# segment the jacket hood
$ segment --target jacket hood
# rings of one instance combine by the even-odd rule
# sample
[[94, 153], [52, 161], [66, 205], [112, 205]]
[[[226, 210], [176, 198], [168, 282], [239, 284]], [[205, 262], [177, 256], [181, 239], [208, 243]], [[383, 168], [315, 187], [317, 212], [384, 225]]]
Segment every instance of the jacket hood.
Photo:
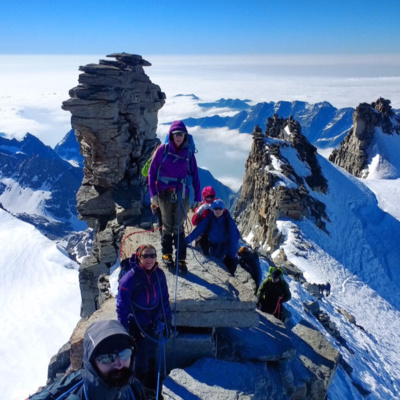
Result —
[[96, 349], [102, 341], [112, 336], [122, 336], [126, 340], [127, 338], [134, 348], [134, 343], [132, 339], [120, 322], [116, 320], [95, 321], [85, 332], [83, 344], [84, 350], [83, 360], [84, 368], [81, 373], [85, 385], [90, 399], [102, 400], [115, 399], [119, 398], [120, 394], [128, 389], [130, 383], [133, 378], [133, 359], [130, 368], [132, 372], [132, 376], [123, 387], [111, 387], [104, 382], [99, 375], [95, 367], [91, 364], [91, 359]]
[[128, 338], [133, 347], [133, 341], [128, 333], [118, 320], [104, 320], [95, 322], [91, 325], [89, 327], [85, 333], [84, 338], [84, 362], [87, 361], [90, 363], [91, 358], [97, 346], [104, 340], [112, 336], [116, 335], [120, 335]]
[[211, 196], [215, 198], [216, 193], [215, 192], [214, 188], [211, 186], [205, 186], [202, 192], [202, 196], [205, 201], [205, 199], [206, 196]]
[[187, 141], [187, 136], [188, 132], [186, 127], [184, 123], [181, 121], [174, 121], [171, 125], [170, 130], [169, 128], [168, 141], [171, 143], [173, 143], [172, 136], [172, 132], [175, 131], [182, 131], [186, 132], [186, 137], [184, 143], [188, 142]]

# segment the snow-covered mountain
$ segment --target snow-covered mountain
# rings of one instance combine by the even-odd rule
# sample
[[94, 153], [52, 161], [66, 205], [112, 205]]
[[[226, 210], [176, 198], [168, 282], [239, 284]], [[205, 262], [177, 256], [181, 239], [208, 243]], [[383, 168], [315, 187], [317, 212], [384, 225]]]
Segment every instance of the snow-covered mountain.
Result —
[[34, 136], [28, 133], [22, 141], [12, 140], [0, 137], [0, 202], [5, 209], [20, 219], [31, 223], [44, 233], [50, 237], [60, 237], [72, 231], [84, 230], [88, 224], [78, 220], [76, 206], [76, 193], [81, 183], [83, 177], [82, 168], [75, 166], [64, 160], [52, 149], [44, 144]]
[[[321, 174], [326, 180], [326, 185], [313, 185], [317, 163], [310, 157], [304, 157], [307, 140], [296, 132], [294, 120], [284, 121], [277, 118], [275, 121], [279, 134], [271, 127], [266, 136], [254, 134], [252, 151], [246, 164], [245, 181], [235, 214], [246, 240], [255, 247], [273, 251], [272, 257], [280, 257], [283, 251], [288, 261], [300, 269], [309, 283], [324, 284], [329, 281], [332, 287], [330, 296], [319, 301], [319, 307], [329, 318], [338, 334], [325, 334], [341, 354], [345, 363], [341, 363], [333, 385], [329, 392], [329, 399], [362, 398], [362, 394], [370, 393], [370, 399], [394, 399], [398, 396], [400, 377], [400, 363], [397, 356], [400, 344], [400, 270], [397, 263], [400, 258], [400, 210], [397, 205], [400, 186], [399, 159], [393, 156], [399, 148], [398, 121], [393, 119], [392, 131], [383, 132], [380, 118], [376, 118], [376, 125], [363, 126], [372, 137], [367, 147], [365, 140], [360, 143], [370, 156], [368, 160], [368, 179], [358, 179], [309, 149], [306, 154], [315, 153]], [[322, 324], [312, 313], [307, 313], [302, 305], [313, 297], [307, 298], [304, 286], [289, 278], [293, 298], [288, 304], [293, 325], [303, 318], [317, 328]], [[359, 393], [345, 394], [342, 389], [350, 383]], [[357, 135], [362, 138], [362, 124], [359, 120]], [[272, 210], [268, 208], [280, 199], [281, 203]], [[321, 212], [315, 213], [315, 204]], [[370, 112], [380, 114], [376, 109]]]
[[[399, 292], [395, 285], [399, 278], [397, 263], [399, 258], [400, 210], [398, 199], [400, 192], [400, 179], [380, 179], [385, 175], [377, 168], [385, 163], [370, 164], [370, 179], [358, 180], [319, 155], [322, 172], [328, 182], [329, 191], [325, 194], [313, 193], [325, 205], [329, 220], [326, 226], [329, 234], [318, 229], [307, 219], [295, 222], [286, 219], [279, 222], [278, 227], [284, 239], [282, 246], [289, 260], [301, 269], [309, 282], [322, 283], [330, 281], [332, 285], [331, 296], [320, 300], [320, 306], [340, 332], [341, 342], [329, 334], [317, 319], [305, 311], [304, 303], [315, 300], [298, 281], [288, 278], [293, 297], [287, 306], [294, 321], [304, 319], [325, 334], [332, 345], [340, 349], [344, 361], [340, 365], [328, 394], [328, 400], [363, 399], [362, 393], [369, 394], [368, 399], [396, 399], [400, 390], [400, 365], [397, 355], [400, 350], [400, 331]], [[55, 245], [30, 225], [20, 221], [0, 209], [0, 248], [2, 256], [0, 264], [3, 277], [1, 307], [4, 325], [0, 339], [0, 352], [6, 356], [2, 364], [0, 398], [8, 400], [20, 400], [45, 383], [47, 366], [50, 358], [68, 339], [79, 317], [80, 297], [76, 265]], [[20, 159], [22, 150], [19, 142], [8, 143], [1, 142], [0, 160], [4, 155], [10, 159]], [[381, 159], [393, 159], [398, 143], [394, 137], [392, 142], [375, 143]], [[306, 171], [295, 154], [288, 149], [286, 156], [297, 172]], [[355, 317], [355, 322], [349, 321], [338, 309], [345, 310]], [[35, 360], [35, 368], [29, 363], [20, 363], [20, 359]], [[385, 149], [390, 149], [391, 154], [385, 154]], [[389, 267], [382, 269], [381, 264]]]
[[285, 101], [259, 103], [251, 107], [247, 106], [248, 100], [239, 101], [238, 99], [229, 101], [224, 99], [221, 99], [213, 103], [203, 103], [199, 102], [198, 105], [205, 108], [227, 108], [240, 111], [232, 116], [219, 115], [218, 113], [214, 115], [205, 117], [184, 119], [184, 121], [189, 127], [198, 126], [205, 128], [216, 128], [227, 127], [230, 129], [237, 129], [242, 133], [251, 133], [255, 125], [259, 125], [264, 132], [267, 119], [272, 117], [276, 114], [283, 118], [288, 118], [290, 115], [301, 124], [304, 135], [309, 139], [311, 143], [321, 148], [332, 148], [337, 146], [343, 139], [352, 125], [352, 120], [353, 108], [346, 108], [338, 109], [334, 107], [328, 102], [324, 102], [313, 104], [301, 101], [295, 101], [291, 102]]

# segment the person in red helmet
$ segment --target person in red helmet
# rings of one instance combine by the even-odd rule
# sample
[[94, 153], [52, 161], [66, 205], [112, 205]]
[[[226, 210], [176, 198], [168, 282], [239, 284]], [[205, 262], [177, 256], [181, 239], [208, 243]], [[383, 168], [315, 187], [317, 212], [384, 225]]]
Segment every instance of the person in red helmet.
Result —
[[[211, 213], [211, 203], [215, 200], [216, 192], [212, 186], [207, 186], [203, 188], [202, 194], [203, 200], [199, 207], [195, 209], [192, 219], [192, 223], [195, 227]], [[208, 237], [206, 233], [203, 233], [196, 241], [196, 245], [199, 245], [204, 255], [209, 255], [209, 242]]]

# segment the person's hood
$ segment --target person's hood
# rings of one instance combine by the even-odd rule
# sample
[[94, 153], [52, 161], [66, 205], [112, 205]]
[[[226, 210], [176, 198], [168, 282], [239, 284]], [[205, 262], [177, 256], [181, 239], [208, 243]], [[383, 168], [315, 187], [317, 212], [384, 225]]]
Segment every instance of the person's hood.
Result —
[[203, 188], [202, 194], [203, 200], [206, 201], [205, 197], [207, 196], [211, 196], [214, 198], [209, 202], [211, 203], [213, 202], [216, 195], [216, 193], [213, 187], [211, 186], [207, 186]]
[[181, 121], [174, 121], [171, 125], [168, 136], [168, 141], [170, 144], [174, 144], [172, 138], [172, 132], [175, 131], [182, 131], [186, 132], [185, 142], [184, 140], [183, 145], [187, 142], [187, 136], [188, 132], [186, 127], [184, 123]]
[[[119, 321], [115, 320], [95, 321], [85, 332], [83, 344], [84, 349], [83, 360], [84, 368], [81, 373], [90, 399], [105, 400], [118, 399], [121, 392], [127, 391], [130, 382], [129, 382], [121, 388], [108, 386], [101, 378], [92, 364], [91, 359], [98, 345], [105, 339], [115, 335], [127, 337], [134, 348], [134, 341]], [[133, 359], [130, 368], [133, 376]]]

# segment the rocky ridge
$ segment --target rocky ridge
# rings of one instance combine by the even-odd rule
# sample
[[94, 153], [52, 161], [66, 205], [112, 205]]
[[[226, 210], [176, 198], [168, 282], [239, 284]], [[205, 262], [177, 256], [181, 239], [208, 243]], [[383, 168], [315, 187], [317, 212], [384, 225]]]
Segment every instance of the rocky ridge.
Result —
[[[164, 380], [162, 392], [164, 399], [186, 399], [191, 394], [200, 399], [220, 398], [229, 399], [319, 399], [325, 397], [338, 365], [341, 361], [339, 353], [319, 331], [303, 320], [294, 326], [289, 321], [286, 326], [274, 317], [256, 310], [255, 283], [244, 269], [239, 267], [233, 278], [220, 261], [205, 257], [195, 249], [188, 249], [188, 259], [189, 273], [184, 277], [177, 276], [165, 269], [172, 308], [177, 310], [173, 320], [177, 327], [178, 335], [167, 343], [166, 350], [168, 377]], [[63, 371], [69, 364], [71, 369], [79, 369], [82, 363], [83, 347], [83, 333], [94, 320], [116, 318], [116, 302], [113, 296], [113, 279], [119, 273], [118, 268], [111, 277], [101, 276], [98, 285], [101, 291], [102, 305], [87, 319], [81, 319], [71, 337], [69, 344], [63, 347], [49, 366], [50, 379], [56, 377], [58, 371]], [[158, 233], [143, 233], [140, 227], [131, 227], [126, 230], [121, 253], [123, 258], [131, 254], [143, 240], [154, 245], [160, 255], [160, 241]], [[289, 273], [295, 275], [299, 272], [287, 263]]]
[[326, 193], [328, 188], [326, 180], [322, 174], [317, 157], [317, 150], [301, 132], [301, 125], [291, 117], [284, 119], [275, 114], [273, 118], [268, 118], [265, 136], [257, 124], [254, 130], [252, 147], [246, 165], [242, 189], [233, 214], [244, 238], [252, 231], [252, 236], [249, 240], [255, 248], [266, 248], [271, 252], [278, 248], [281, 239], [276, 226], [276, 221], [280, 218], [290, 218], [298, 220], [304, 217], [313, 220], [316, 226], [324, 231], [327, 218], [324, 204], [313, 197], [310, 192], [315, 191]]
[[381, 130], [384, 135], [400, 135], [400, 117], [395, 114], [390, 104], [390, 100], [379, 98], [377, 101], [370, 104], [366, 103], [361, 103], [356, 109], [353, 114], [353, 126], [350, 130], [338, 149], [335, 149], [330, 156], [329, 160], [343, 168], [353, 175], [360, 178], [367, 178], [368, 174], [368, 165], [371, 161], [372, 152], [371, 148], [377, 129]]

